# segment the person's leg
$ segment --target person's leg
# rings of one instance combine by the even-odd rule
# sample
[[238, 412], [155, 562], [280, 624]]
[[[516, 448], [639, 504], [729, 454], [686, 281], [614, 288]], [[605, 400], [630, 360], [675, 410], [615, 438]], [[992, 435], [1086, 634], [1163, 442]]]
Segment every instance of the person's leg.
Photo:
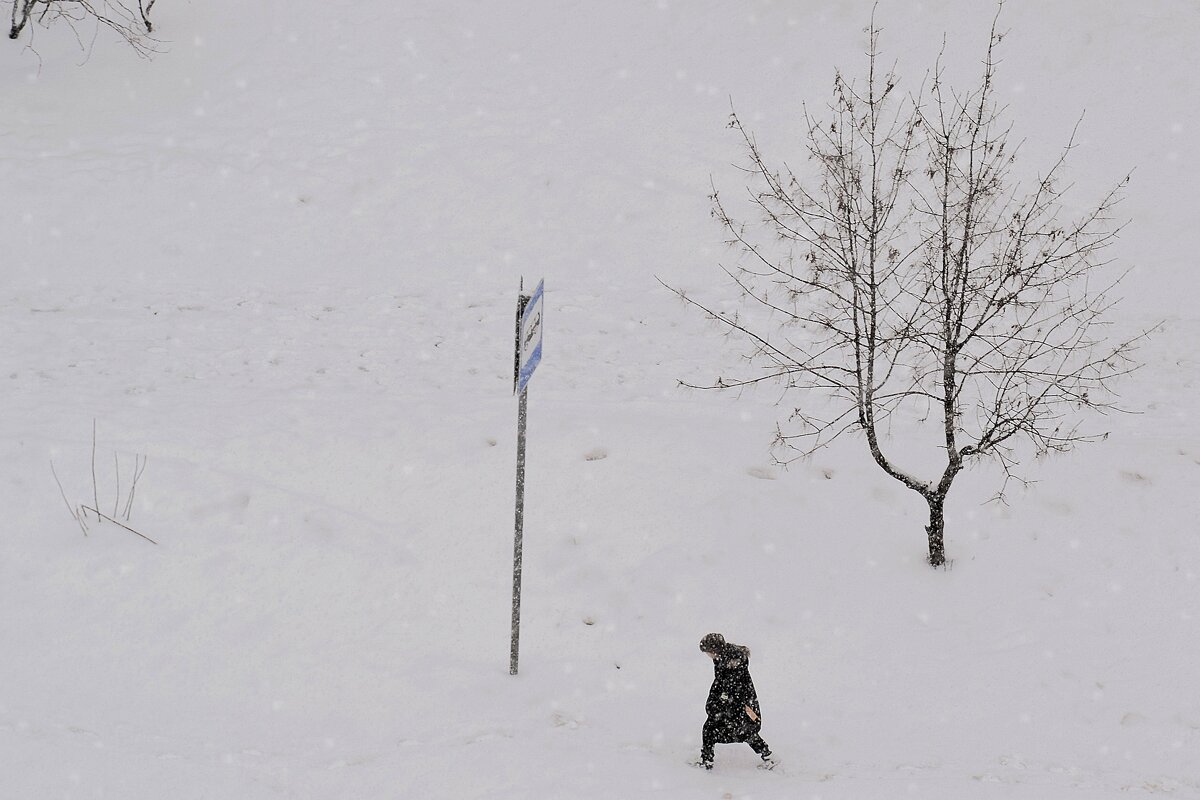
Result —
[[760, 735], [756, 734], [745, 742], [765, 761], [771, 758], [771, 752], [769, 747]]
[[714, 748], [717, 738], [715, 726], [712, 720], [707, 720], [703, 728], [702, 735], [701, 761], [707, 768], [711, 768], [714, 760]]

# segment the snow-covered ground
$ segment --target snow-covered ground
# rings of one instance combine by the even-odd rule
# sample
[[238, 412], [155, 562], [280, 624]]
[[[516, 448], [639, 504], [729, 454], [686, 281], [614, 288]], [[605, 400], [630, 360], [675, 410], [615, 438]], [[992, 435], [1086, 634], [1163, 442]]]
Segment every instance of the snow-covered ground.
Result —
[[[257, 3], [245, 6], [166, 0], [154, 8], [168, 52], [145, 63], [101, 33], [89, 58], [65, 31], [36, 29], [32, 50], [8, 41], [0, 50], [0, 259], [0, 464], [0, 798], [1058, 798], [1200, 796], [1199, 447], [1194, 259], [1200, 81], [1191, 69], [1200, 13], [1191, 1], [1007, 3], [1001, 86], [1030, 172], [1052, 157], [1086, 109], [1072, 170], [1082, 204], [1135, 168], [1123, 210], [1131, 221], [1112, 254], [1130, 273], [1120, 325], [1165, 323], [1122, 393], [1129, 414], [1096, 421], [1109, 440], [1026, 468], [1036, 483], [998, 507], [988, 469], [965, 473], [950, 500], [947, 572], [924, 565], [922, 503], [872, 465], [854, 439], [784, 471], [766, 452], [781, 409], [770, 389], [737, 397], [680, 390], [678, 378], [712, 378], [738, 351], [658, 284], [658, 278], [719, 301], [721, 232], [707, 214], [711, 184], [736, 189], [737, 142], [724, 127], [732, 103], [768, 151], [796, 156], [800, 101], [820, 106], [837, 67], [856, 72], [872, 3], [572, 1]], [[511, 394], [513, 308], [520, 279], [547, 283], [546, 357], [531, 386], [521, 675], [507, 674], [516, 403]], [[713, 774], [692, 769], [712, 666], [695, 645], [711, 629], [750, 646], [768, 739], [784, 767], [761, 773], [746, 747], [719, 747]], [[947, 63], [968, 81], [994, 10], [989, 2], [883, 0], [876, 14], [903, 77], [917, 83], [947, 34]], [[130, 519], [156, 546], [110, 523], [79, 530], [60, 494], [112, 514], [127, 494], [136, 455], [148, 456]]]

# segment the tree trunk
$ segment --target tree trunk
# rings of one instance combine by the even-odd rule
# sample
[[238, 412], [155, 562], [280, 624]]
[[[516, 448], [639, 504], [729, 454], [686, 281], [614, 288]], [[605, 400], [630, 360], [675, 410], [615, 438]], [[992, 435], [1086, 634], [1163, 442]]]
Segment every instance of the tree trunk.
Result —
[[933, 567], [942, 567], [945, 563], [944, 526], [944, 512], [945, 494], [938, 493], [926, 497], [930, 510], [930, 521], [926, 529], [928, 538], [929, 562]]

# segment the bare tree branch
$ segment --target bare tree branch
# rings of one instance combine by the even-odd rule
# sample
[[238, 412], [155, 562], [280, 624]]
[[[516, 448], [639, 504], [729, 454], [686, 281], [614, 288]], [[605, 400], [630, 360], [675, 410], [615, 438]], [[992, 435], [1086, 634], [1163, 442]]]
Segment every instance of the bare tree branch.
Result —
[[136, 0], [136, 7], [133, 0], [7, 0], [12, 6], [9, 39], [16, 40], [32, 20], [43, 26], [58, 22], [66, 25], [78, 34], [78, 26], [89, 20], [116, 33], [140, 56], [148, 57], [160, 51], [159, 42], [152, 37], [153, 27], [150, 20], [150, 13], [157, 0]]

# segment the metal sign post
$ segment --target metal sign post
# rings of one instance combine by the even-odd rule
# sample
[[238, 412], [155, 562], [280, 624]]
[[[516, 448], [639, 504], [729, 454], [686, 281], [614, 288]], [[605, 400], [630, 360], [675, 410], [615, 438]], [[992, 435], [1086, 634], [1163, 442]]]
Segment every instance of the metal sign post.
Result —
[[514, 391], [519, 395], [516, 477], [516, 494], [510, 663], [510, 674], [516, 675], [518, 670], [523, 533], [527, 404], [527, 386], [541, 359], [542, 352], [543, 280], [531, 296], [519, 292], [516, 319], [514, 381]]

